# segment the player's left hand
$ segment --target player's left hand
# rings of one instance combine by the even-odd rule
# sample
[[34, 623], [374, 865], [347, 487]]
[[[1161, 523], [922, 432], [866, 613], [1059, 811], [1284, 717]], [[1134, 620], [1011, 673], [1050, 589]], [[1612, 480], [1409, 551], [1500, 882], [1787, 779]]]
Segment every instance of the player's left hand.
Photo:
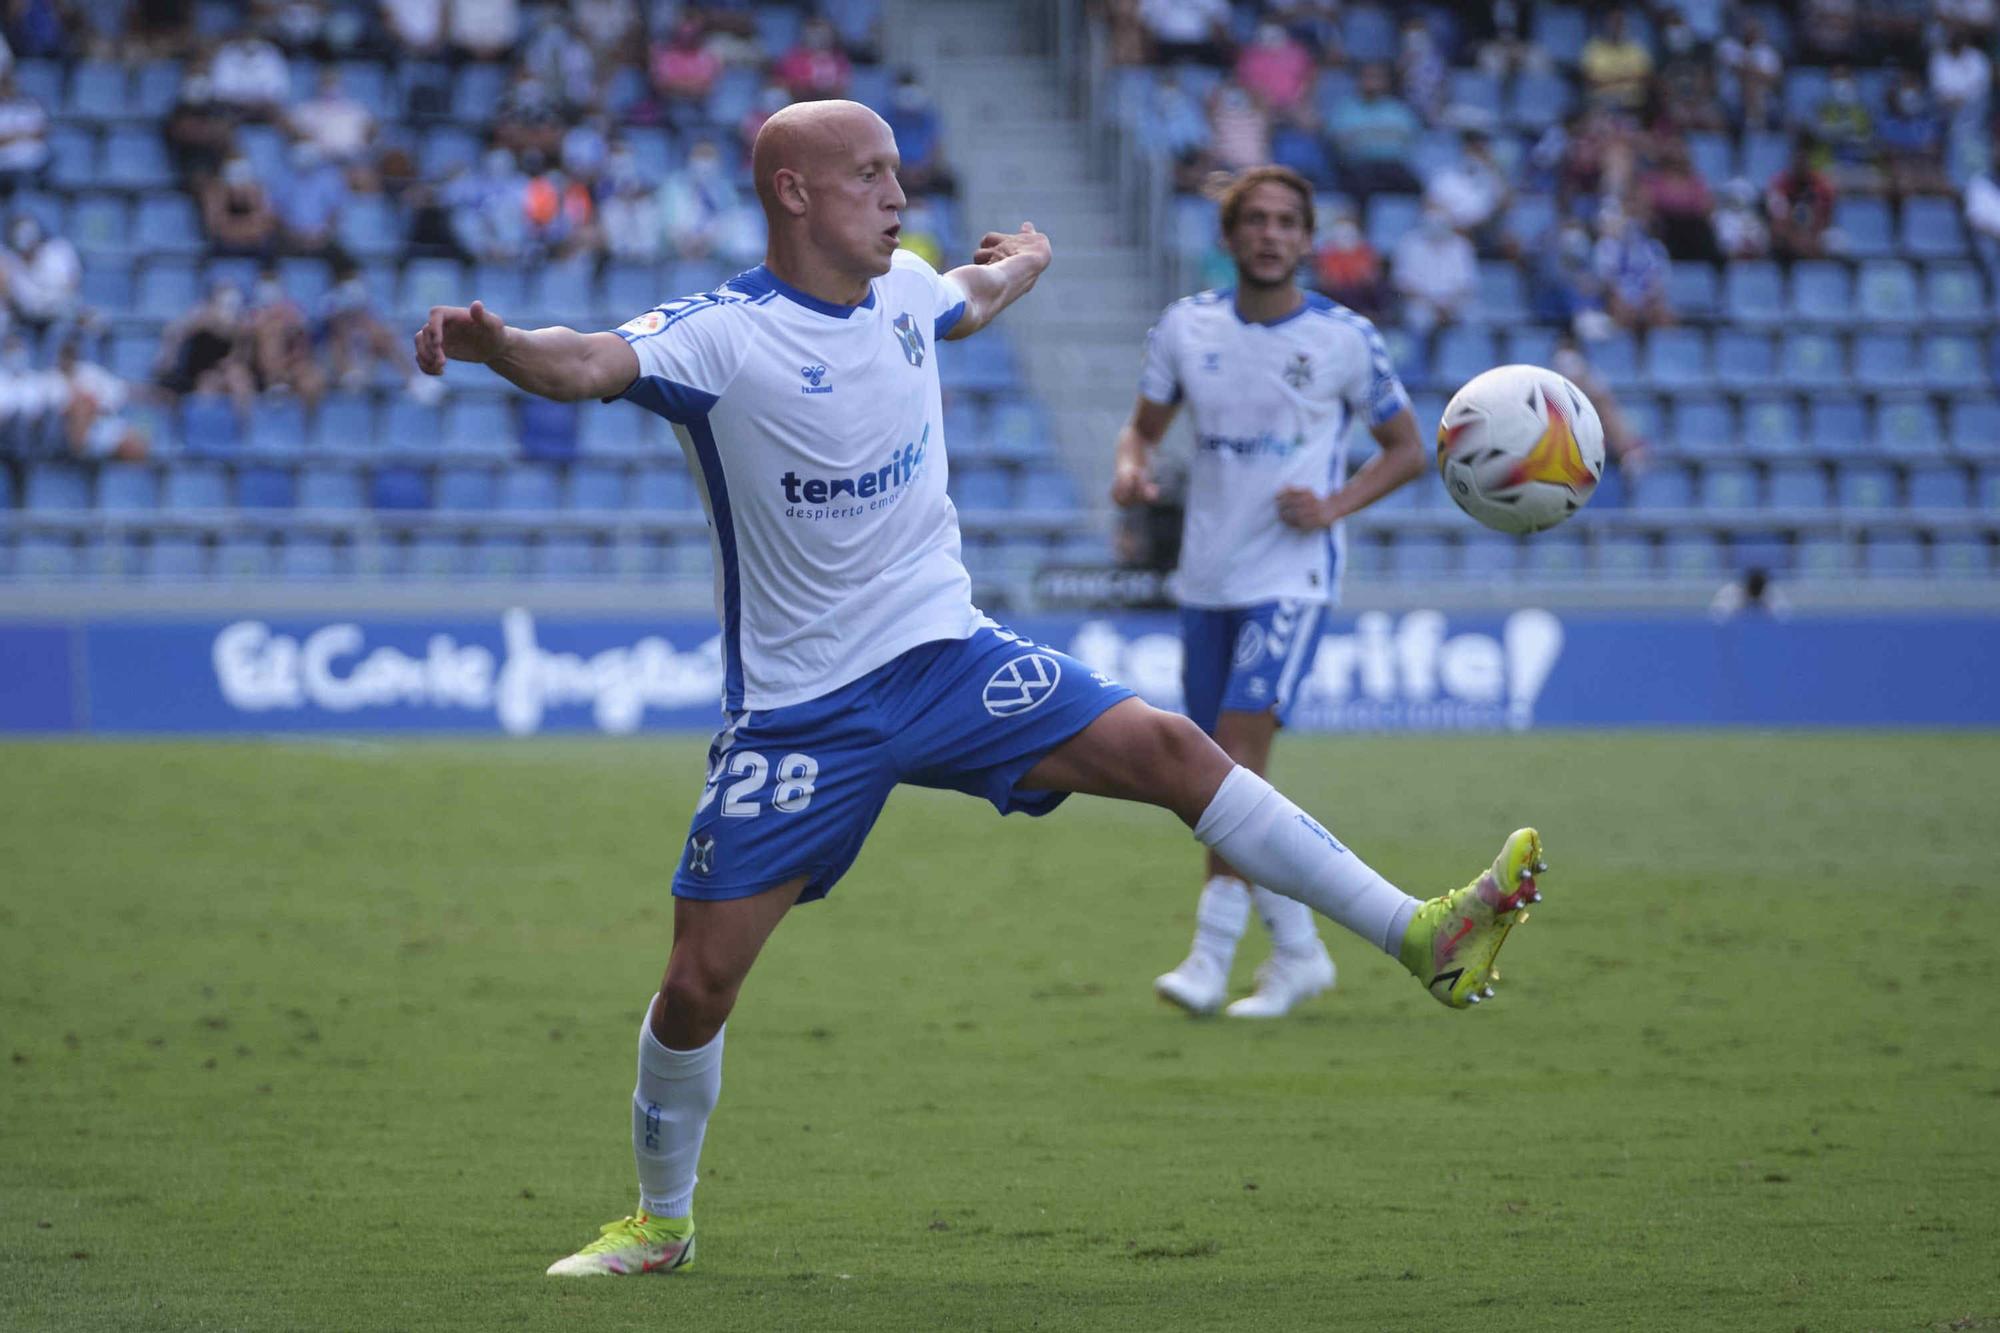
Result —
[[1289, 487], [1280, 492], [1277, 500], [1279, 516], [1284, 523], [1298, 531], [1316, 531], [1329, 527], [1341, 516], [1337, 503], [1337, 495], [1323, 497], [1309, 489], [1301, 487]]
[[1017, 232], [1009, 234], [989, 232], [983, 236], [973, 256], [973, 263], [980, 265], [988, 265], [1019, 255], [1029, 256], [1034, 273], [1039, 273], [1047, 268], [1053, 259], [1049, 238], [1036, 230], [1032, 222], [1024, 221]]

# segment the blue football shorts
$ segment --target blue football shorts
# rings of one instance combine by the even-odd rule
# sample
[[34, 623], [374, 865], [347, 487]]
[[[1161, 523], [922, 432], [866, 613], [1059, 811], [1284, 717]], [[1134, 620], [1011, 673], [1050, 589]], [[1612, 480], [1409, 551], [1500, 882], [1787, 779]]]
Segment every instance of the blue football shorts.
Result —
[[1286, 721], [1299, 684], [1311, 666], [1319, 641], [1325, 606], [1322, 602], [1286, 599], [1221, 609], [1185, 607], [1182, 612], [1184, 702], [1188, 716], [1212, 735], [1221, 711], [1272, 712], [1281, 725]]
[[673, 882], [675, 896], [709, 900], [744, 898], [804, 874], [803, 902], [824, 897], [853, 863], [893, 788], [900, 783], [961, 791], [990, 801], [1002, 813], [1047, 814], [1067, 793], [1016, 790], [1016, 785], [1039, 760], [1133, 693], [1065, 654], [989, 624], [967, 638], [922, 644], [828, 695], [787, 707], [733, 716], [709, 748], [707, 778]]

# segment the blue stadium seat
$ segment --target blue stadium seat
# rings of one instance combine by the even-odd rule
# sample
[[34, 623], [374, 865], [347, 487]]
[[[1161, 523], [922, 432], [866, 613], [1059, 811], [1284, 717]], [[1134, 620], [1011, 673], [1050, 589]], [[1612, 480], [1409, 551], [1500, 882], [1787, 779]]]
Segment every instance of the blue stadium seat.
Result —
[[308, 466], [300, 470], [298, 477], [297, 504], [299, 508], [344, 511], [366, 508], [362, 476], [352, 468], [325, 466]]
[[1666, 291], [1669, 305], [1680, 317], [1699, 320], [1712, 317], [1717, 311], [1719, 300], [1719, 286], [1714, 266], [1701, 262], [1676, 262], [1670, 268], [1667, 280]]
[[759, 88], [760, 76], [754, 68], [732, 65], [715, 82], [706, 105], [707, 120], [716, 125], [731, 125], [741, 121], [754, 105]]
[[1514, 263], [1502, 261], [1482, 261], [1479, 266], [1479, 284], [1475, 317], [1486, 322], [1512, 325], [1528, 319], [1527, 299], [1521, 271]]
[[308, 533], [287, 533], [279, 550], [279, 573], [287, 579], [311, 580], [333, 578], [343, 573], [338, 551], [331, 536]]
[[486, 124], [492, 120], [505, 88], [507, 75], [505, 67], [494, 63], [481, 62], [461, 66], [452, 89], [452, 119], [462, 124]]
[[1051, 428], [1041, 408], [1029, 402], [1009, 400], [996, 404], [990, 412], [986, 429], [988, 448], [992, 454], [1023, 460], [1044, 457], [1051, 453]]
[[1895, 251], [1892, 219], [1887, 203], [1880, 198], [1871, 196], [1844, 196], [1836, 201], [1832, 226], [1842, 239], [1844, 252], [1854, 257], [1864, 259], [1888, 256]]
[[1831, 580], [1847, 575], [1852, 569], [1852, 553], [1849, 541], [1843, 537], [1805, 534], [1799, 538], [1796, 549], [1795, 568], [1799, 577], [1816, 580]]
[[1848, 270], [1844, 265], [1828, 261], [1804, 261], [1795, 265], [1792, 272], [1790, 315], [1793, 320], [1844, 325], [1852, 321], [1854, 314], [1853, 287]]
[[1778, 358], [1769, 335], [1725, 327], [1716, 334], [1714, 346], [1715, 379], [1722, 386], [1740, 389], [1761, 389], [1770, 387], [1778, 371]]
[[[592, 266], [587, 262], [572, 259], [536, 265], [530, 273], [525, 307], [536, 316], [571, 323], [581, 317], [578, 294], [592, 292], [594, 284]], [[640, 312], [634, 310], [622, 317], [627, 318]]]
[[1713, 534], [1698, 532], [1676, 532], [1665, 537], [1662, 543], [1662, 562], [1669, 578], [1712, 580], [1720, 575], [1724, 564], [1722, 546]]
[[1845, 509], [1883, 509], [1898, 504], [1898, 493], [1894, 475], [1888, 467], [1873, 462], [1851, 461], [1840, 464], [1836, 471], [1836, 491], [1838, 504]]
[[1833, 395], [1814, 396], [1809, 401], [1809, 426], [1806, 443], [1815, 452], [1853, 453], [1863, 449], [1869, 430], [1865, 406], [1856, 398]]
[[1684, 509], [1691, 506], [1693, 490], [1687, 470], [1681, 466], [1660, 462], [1633, 480], [1631, 488], [1635, 507], [1650, 509]]
[[1903, 251], [1913, 257], [1924, 259], [1947, 259], [1963, 257], [1967, 247], [1955, 200], [1937, 196], [1916, 196], [1905, 200], [1902, 209], [1900, 240]]
[[121, 258], [104, 257], [83, 268], [80, 293], [84, 304], [110, 314], [124, 315], [134, 308], [134, 285], [131, 269]]
[[1913, 536], [1872, 534], [1863, 549], [1863, 569], [1868, 575], [1882, 577], [1917, 577], [1924, 572], [1926, 562], [1923, 544]]
[[1511, 580], [1519, 573], [1523, 541], [1519, 538], [1476, 528], [1469, 531], [1460, 545], [1458, 553], [1458, 566], [1464, 579], [1491, 582]]
[[163, 123], [179, 96], [182, 74], [180, 63], [171, 59], [151, 60], [136, 71], [131, 98], [132, 111], [140, 118]]
[[1397, 27], [1389, 12], [1381, 6], [1363, 4], [1346, 6], [1341, 21], [1341, 47], [1350, 59], [1363, 63], [1394, 61], [1397, 57], [1398, 47]]
[[[1830, 389], [1842, 387], [1848, 383], [1846, 360], [1841, 340], [1829, 333], [1795, 332], [1785, 336], [1777, 378], [1791, 387], [1806, 389]], [[1753, 381], [1743, 383], [1745, 388], [1766, 387]]]
[[626, 491], [625, 471], [615, 465], [592, 463], [577, 463], [568, 468], [563, 491], [563, 507], [574, 510], [595, 511], [617, 510], [624, 507]]
[[124, 189], [164, 189], [175, 184], [175, 174], [159, 132], [155, 127], [112, 129], [105, 139], [102, 178], [105, 183]]
[[1820, 464], [1805, 462], [1787, 462], [1774, 465], [1769, 473], [1768, 504], [1777, 509], [1816, 510], [1825, 508], [1830, 503], [1831, 493], [1826, 473]]
[[551, 579], [578, 579], [595, 577], [604, 570], [604, 553], [602, 547], [590, 537], [581, 535], [566, 535], [546, 538], [531, 549], [528, 572], [534, 577]]
[[[432, 305], [465, 305], [471, 300], [465, 274], [456, 261], [442, 258], [415, 258], [404, 266], [396, 310], [404, 320], [416, 322], [426, 317]], [[483, 299], [483, 294], [471, 293]]]
[[1707, 387], [1711, 376], [1707, 335], [1699, 330], [1682, 327], [1654, 329], [1646, 339], [1644, 377], [1659, 389], [1678, 391]]
[[229, 507], [227, 479], [221, 467], [211, 463], [180, 462], [164, 471], [162, 506], [170, 510], [221, 510]]
[[1992, 311], [1985, 280], [1979, 271], [1966, 264], [1939, 263], [1926, 268], [1923, 285], [1923, 315], [1932, 324], [1983, 324], [1990, 318]]
[[1016, 502], [1019, 507], [1034, 510], [1066, 510], [1076, 508], [1075, 486], [1067, 473], [1059, 468], [1051, 465], [1030, 467], [1019, 479]]
[[1953, 462], [1933, 462], [1913, 465], [1906, 475], [1907, 504], [1914, 508], [1933, 509], [1961, 509], [1972, 503], [1973, 491], [1965, 465]]
[[293, 472], [289, 467], [260, 465], [242, 468], [236, 476], [236, 502], [239, 507], [249, 509], [287, 509], [293, 507], [296, 498]]
[[384, 196], [375, 194], [357, 194], [350, 197], [338, 214], [336, 232], [340, 244], [353, 255], [362, 259], [388, 258], [398, 254], [403, 246], [403, 226], [394, 208]]
[[97, 477], [96, 508], [106, 512], [126, 512], [151, 511], [157, 505], [157, 481], [152, 469], [142, 464], [128, 463], [112, 463], [102, 467]]
[[144, 578], [160, 580], [189, 580], [203, 578], [207, 572], [207, 554], [201, 539], [191, 536], [158, 534], [144, 547], [140, 555], [139, 572]]
[[1744, 136], [1740, 158], [1740, 173], [1761, 188], [1786, 167], [1790, 154], [1790, 140], [1786, 133], [1773, 131], [1751, 131]]
[[1733, 454], [1738, 452], [1738, 429], [1733, 408], [1727, 400], [1703, 396], [1683, 396], [1675, 399], [1673, 444], [1678, 451], [1696, 455]]
[[1829, 81], [1828, 71], [1822, 66], [1801, 66], [1788, 69], [1785, 73], [1781, 90], [1785, 123], [1804, 125], [1813, 124], [1820, 102], [1826, 97]]
[[1872, 439], [1875, 447], [1885, 452], [1904, 455], [1936, 455], [1945, 451], [1945, 436], [1935, 408], [1927, 398], [1897, 395], [1884, 397], [1878, 402]]
[[1523, 546], [1522, 571], [1532, 577], [1571, 579], [1583, 574], [1588, 566], [1586, 540], [1575, 531], [1552, 531], [1538, 534]]
[[379, 419], [377, 434], [381, 447], [402, 451], [436, 450], [443, 441], [442, 413], [439, 409], [402, 396], [395, 396], [389, 400]]
[[491, 468], [472, 466], [448, 466], [439, 468], [436, 475], [436, 508], [440, 510], [477, 512], [493, 509], [496, 497], [496, 481], [494, 472]]
[[53, 117], [63, 105], [64, 91], [64, 66], [60, 61], [49, 59], [24, 59], [12, 66], [18, 91], [32, 98], [42, 106], [43, 110]]
[[1722, 462], [1713, 462], [1701, 470], [1698, 498], [1699, 505], [1706, 510], [1739, 511], [1756, 508], [1758, 504], [1758, 487], [1755, 472], [1746, 464]]
[[142, 319], [171, 321], [187, 313], [199, 300], [199, 285], [193, 263], [183, 259], [163, 259], [150, 262], [141, 270], [137, 281], [133, 312]]
[[1853, 343], [1852, 372], [1855, 382], [1866, 387], [1884, 389], [1911, 388], [1920, 382], [1915, 348], [1908, 335], [1870, 332], [1857, 335]]
[[1417, 225], [1421, 215], [1421, 201], [1416, 195], [1378, 194], [1369, 199], [1365, 227], [1368, 241], [1380, 254], [1389, 255], [1403, 236]]
[[1949, 392], [1991, 390], [1993, 382], [1985, 364], [1984, 352], [1979, 338], [1964, 334], [1936, 333], [1924, 337], [1921, 350], [1922, 377], [1932, 388]]
[[235, 451], [241, 443], [240, 425], [234, 407], [228, 398], [212, 394], [199, 393], [186, 396], [181, 405], [179, 432], [186, 448], [193, 453], [222, 453]]
[[427, 533], [414, 536], [403, 552], [400, 563], [409, 574], [422, 578], [439, 579], [461, 574], [466, 570], [467, 554], [463, 539], [454, 535]]
[[142, 243], [142, 248], [150, 252], [193, 255], [201, 252], [207, 243], [193, 200], [178, 192], [148, 194], [140, 199], [132, 226], [135, 238]]
[[457, 125], [438, 125], [424, 132], [419, 142], [418, 155], [418, 171], [423, 178], [433, 181], [443, 181], [459, 169], [473, 166], [481, 153], [480, 140], [467, 129]]
[[499, 509], [509, 511], [553, 511], [561, 506], [561, 491], [558, 474], [552, 467], [536, 464], [517, 464], [501, 473], [497, 505]]
[[1797, 401], [1789, 396], [1779, 397], [1762, 396], [1747, 399], [1743, 404], [1742, 419], [1742, 440], [1745, 448], [1753, 453], [1766, 454], [1797, 452], [1807, 445]]
[[[1633, 394], [1622, 399], [1621, 405], [1625, 412], [1629, 428], [1642, 440], [1656, 446], [1666, 446], [1668, 416], [1664, 406], [1667, 400], [1648, 394]], [[1425, 432], [1425, 439], [1435, 436], [1435, 417], [1427, 427], [1421, 420], [1419, 425]]]
[[1502, 229], [1507, 238], [1524, 247], [1532, 247], [1544, 241], [1556, 223], [1556, 212], [1553, 200], [1548, 195], [1532, 194], [1518, 197], [1509, 208], [1503, 220]]
[[511, 454], [515, 446], [515, 427], [511, 407], [505, 400], [489, 398], [456, 401], [445, 409], [443, 447], [448, 452], [461, 455], [504, 456]]
[[1434, 369], [1438, 378], [1449, 384], [1458, 385], [1494, 366], [1499, 358], [1494, 338], [1489, 329], [1460, 325], [1444, 328], [1437, 336]]
[[1783, 275], [1775, 264], [1765, 261], [1740, 261], [1729, 264], [1725, 271], [1723, 287], [1723, 314], [1737, 324], [1754, 325], [1777, 324], [1785, 319], [1786, 309]]
[[522, 456], [527, 458], [560, 461], [575, 457], [578, 451], [578, 423], [582, 414], [575, 403], [558, 402], [530, 394], [517, 401], [519, 444]]
[[1004, 468], [969, 465], [953, 470], [949, 479], [951, 495], [957, 507], [970, 512], [1000, 511], [1012, 508], [1014, 503], [1014, 489], [1011, 476]]
[[1974, 480], [1976, 500], [1979, 507], [1988, 511], [2000, 511], [2000, 465], [1984, 464], [1979, 467]]
[[1522, 364], [1550, 366], [1553, 360], [1557, 341], [1557, 330], [1546, 326], [1527, 324], [1506, 330], [1504, 336], [1506, 361], [1510, 364]]
[[469, 285], [465, 290], [465, 299], [476, 297], [505, 317], [511, 312], [525, 308], [527, 301], [527, 276], [521, 266], [510, 264], [481, 264], [474, 267]]
[[1447, 103], [1453, 122], [1498, 128], [1502, 113], [1502, 87], [1498, 77], [1477, 68], [1460, 67], [1451, 70], [1448, 81]]
[[[87, 265], [97, 256], [132, 254], [138, 247], [130, 212], [123, 199], [102, 195], [85, 195], [77, 198], [72, 205], [63, 224], [65, 233]], [[151, 234], [147, 232], [148, 248], [161, 248], [151, 242]]]
[[647, 511], [684, 512], [698, 509], [701, 504], [695, 493], [693, 483], [685, 466], [670, 464], [653, 464], [640, 466], [634, 471], [631, 488], [627, 493], [630, 508]]
[[1454, 564], [1452, 544], [1447, 539], [1419, 534], [1398, 535], [1388, 549], [1388, 572], [1398, 579], [1441, 579], [1451, 573]]
[[371, 400], [364, 394], [346, 390], [334, 390], [322, 399], [314, 416], [309, 437], [313, 449], [331, 452], [363, 452], [374, 448], [374, 409]]
[[424, 510], [431, 507], [431, 489], [429, 477], [425, 471], [416, 467], [397, 466], [378, 469], [373, 473], [370, 483], [370, 500], [374, 508], [388, 510]]
[[27, 534], [21, 537], [15, 552], [14, 571], [18, 579], [57, 579], [74, 577], [80, 572], [81, 566], [75, 542], [67, 536]]
[[308, 433], [304, 405], [295, 397], [267, 395], [258, 399], [253, 406], [250, 419], [249, 447], [263, 453], [297, 453], [305, 448]]
[[1525, 70], [1516, 76], [1508, 102], [1508, 118], [1511, 123], [1532, 132], [1544, 131], [1567, 114], [1572, 103], [1573, 87], [1568, 79], [1552, 71]]
[[1729, 555], [1730, 567], [1736, 571], [1760, 569], [1772, 574], [1789, 574], [1793, 561], [1793, 547], [1782, 533], [1738, 532], [1731, 536]]
[[1861, 265], [1856, 292], [1858, 310], [1866, 322], [1877, 324], [1905, 324], [1915, 322], [1921, 316], [1916, 275], [1910, 266], [1898, 260], [1876, 260]]
[[524, 538], [510, 535], [489, 533], [475, 536], [470, 549], [470, 572], [476, 577], [500, 579], [520, 578], [528, 572], [528, 544]]
[[1987, 456], [2000, 455], [2000, 400], [1989, 398], [1959, 398], [1951, 404], [1949, 433], [1952, 448], [1960, 453]]
[[1590, 345], [1588, 354], [1593, 367], [1599, 375], [1615, 386], [1626, 387], [1639, 380], [1639, 350], [1637, 341], [1629, 333], [1619, 332]]
[[1712, 190], [1718, 190], [1735, 175], [1735, 149], [1733, 141], [1727, 134], [1711, 132], [1693, 132], [1686, 137], [1694, 167]]
[[1649, 537], [1634, 535], [1606, 535], [1599, 540], [1596, 547], [1596, 569], [1600, 577], [1613, 580], [1642, 580], [1653, 576], [1656, 559], [1655, 546]]
[[1933, 571], [1942, 579], [1985, 579], [1992, 574], [1992, 549], [1984, 538], [1976, 536], [1941, 536], [1934, 541], [1931, 552]]
[[272, 573], [274, 553], [270, 539], [264, 535], [228, 534], [218, 540], [211, 554], [211, 572], [218, 578], [239, 580], [268, 578]]
[[56, 121], [49, 129], [46, 136], [48, 160], [45, 170], [48, 183], [63, 191], [87, 189], [100, 184], [98, 169], [99, 153], [98, 136], [85, 126]]
[[159, 347], [159, 340], [149, 334], [123, 331], [112, 334], [106, 366], [114, 374], [131, 382], [144, 382], [151, 378], [152, 370]]

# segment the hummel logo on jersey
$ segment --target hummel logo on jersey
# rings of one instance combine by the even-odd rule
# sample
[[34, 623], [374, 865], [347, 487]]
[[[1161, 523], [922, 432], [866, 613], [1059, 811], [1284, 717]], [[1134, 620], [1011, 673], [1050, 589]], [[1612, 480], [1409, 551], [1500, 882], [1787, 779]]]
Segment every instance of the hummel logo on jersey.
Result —
[[924, 360], [926, 344], [922, 334], [913, 317], [907, 312], [901, 312], [892, 325], [906, 358], [913, 367], [921, 367]]
[[869, 500], [888, 495], [906, 484], [920, 472], [925, 458], [930, 427], [926, 425], [923, 436], [918, 442], [905, 444], [880, 468], [849, 477], [803, 478], [789, 469], [780, 479], [786, 499], [792, 505], [825, 505], [844, 496], [862, 500]]
[[1035, 653], [1013, 659], [997, 670], [984, 687], [982, 701], [990, 715], [1001, 718], [1011, 717], [1030, 711], [1053, 694], [1061, 676], [1061, 664], [1053, 657]]
[[1284, 379], [1295, 388], [1303, 388], [1312, 381], [1313, 369], [1309, 356], [1304, 353], [1297, 353], [1283, 372]]
[[824, 364], [801, 366], [800, 373], [807, 383], [801, 386], [801, 394], [827, 394], [833, 391], [832, 385], [823, 383], [828, 371]]
[[1208, 351], [1203, 354], [1202, 365], [1203, 371], [1214, 372], [1220, 370], [1220, 353], [1216, 351]]

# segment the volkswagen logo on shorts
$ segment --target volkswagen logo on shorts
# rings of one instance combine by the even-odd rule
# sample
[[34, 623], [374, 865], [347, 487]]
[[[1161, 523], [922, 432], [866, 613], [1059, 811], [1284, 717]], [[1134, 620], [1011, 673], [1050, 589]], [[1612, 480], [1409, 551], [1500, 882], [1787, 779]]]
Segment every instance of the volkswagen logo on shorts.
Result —
[[1037, 653], [1024, 655], [1008, 662], [998, 669], [985, 685], [982, 696], [985, 708], [993, 717], [1006, 718], [1032, 710], [1053, 693], [1061, 675], [1061, 664], [1052, 657]]
[[1251, 621], [1243, 624], [1236, 640], [1233, 656], [1235, 667], [1245, 668], [1255, 664], [1263, 654], [1265, 643], [1265, 632], [1257, 622]]

